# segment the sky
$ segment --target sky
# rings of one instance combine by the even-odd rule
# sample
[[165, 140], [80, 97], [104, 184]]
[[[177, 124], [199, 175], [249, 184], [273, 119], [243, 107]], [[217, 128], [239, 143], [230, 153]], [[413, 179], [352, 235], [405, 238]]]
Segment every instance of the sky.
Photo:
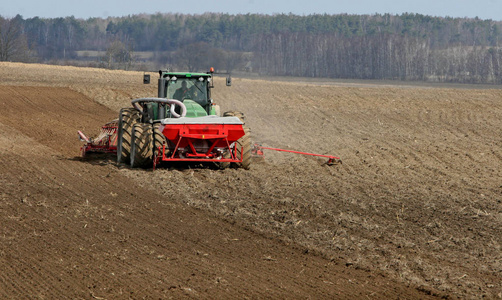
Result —
[[233, 14], [242, 14], [253, 13], [270, 14], [291, 13], [297, 15], [322, 14], [363, 14], [388, 13], [392, 14], [415, 13], [432, 16], [470, 18], [491, 19], [497, 21], [502, 21], [502, 0], [417, 0], [413, 1], [403, 0], [268, 0], [197, 0], [193, 1], [179, 0], [148, 0], [144, 1], [122, 0], [86, 0], [82, 1], [62, 0], [50, 0], [46, 1], [34, 0], [20, 0], [16, 1], [0, 0], [0, 16], [10, 18], [19, 14], [26, 19], [34, 17], [49, 18], [72, 16], [85, 19], [92, 17], [117, 17], [145, 13], [151, 14], [159, 12], [166, 13], [201, 14], [208, 12], [217, 12]]

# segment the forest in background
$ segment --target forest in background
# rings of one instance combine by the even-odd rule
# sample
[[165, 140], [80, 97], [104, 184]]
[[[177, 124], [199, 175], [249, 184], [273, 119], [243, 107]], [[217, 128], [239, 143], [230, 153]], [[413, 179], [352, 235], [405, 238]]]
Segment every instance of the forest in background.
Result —
[[19, 15], [13, 18], [0, 18], [0, 61], [15, 61], [81, 65], [105, 68], [151, 70], [168, 67], [174, 70], [205, 70], [212, 66], [219, 70], [232, 72], [243, 71], [265, 75], [389, 80], [402, 80], [502, 84], [502, 49], [499, 44], [502, 37], [501, 22], [489, 20], [462, 18], [434, 17], [417, 14], [334, 15], [320, 14], [304, 16], [289, 14], [265, 15], [256, 14], [236, 15], [208, 13], [202, 15], [160, 14], [135, 16], [79, 19], [73, 17], [59, 18], [24, 18]]

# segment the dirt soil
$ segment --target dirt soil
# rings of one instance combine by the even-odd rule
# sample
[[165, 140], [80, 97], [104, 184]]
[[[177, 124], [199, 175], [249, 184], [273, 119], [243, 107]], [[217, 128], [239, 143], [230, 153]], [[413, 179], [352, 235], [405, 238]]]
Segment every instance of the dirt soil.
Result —
[[225, 87], [224, 79], [217, 79], [213, 97], [224, 110], [243, 110], [254, 141], [263, 145], [340, 156], [342, 165], [326, 166], [325, 159], [266, 151], [264, 160], [256, 159], [250, 171], [238, 169], [219, 170], [200, 166], [171, 166], [153, 171], [117, 166], [111, 157], [79, 158], [78, 129], [92, 136], [134, 98], [156, 95], [156, 85], [142, 85], [142, 73], [69, 67], [0, 63], [0, 271], [0, 298], [72, 298], [95, 299], [135, 298], [373, 298], [380, 299], [473, 298], [502, 298], [502, 90], [370, 83], [319, 83], [297, 79], [270, 81], [234, 78], [232, 87]]

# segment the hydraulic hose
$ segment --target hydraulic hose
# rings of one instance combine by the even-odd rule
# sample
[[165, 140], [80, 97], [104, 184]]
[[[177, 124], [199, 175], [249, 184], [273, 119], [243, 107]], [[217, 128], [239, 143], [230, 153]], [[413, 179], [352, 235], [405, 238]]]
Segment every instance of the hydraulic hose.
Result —
[[[185, 117], [187, 112], [186, 106], [181, 101], [174, 99], [158, 98], [152, 97], [148, 97], [150, 98], [140, 98], [132, 100], [131, 103], [137, 110], [142, 111], [141, 107], [137, 105], [139, 104], [137, 103], [148, 102], [166, 103], [171, 105], [170, 111], [172, 115], [176, 118]], [[181, 109], [181, 114], [179, 114], [175, 111], [175, 107], [176, 105], [180, 107]]]

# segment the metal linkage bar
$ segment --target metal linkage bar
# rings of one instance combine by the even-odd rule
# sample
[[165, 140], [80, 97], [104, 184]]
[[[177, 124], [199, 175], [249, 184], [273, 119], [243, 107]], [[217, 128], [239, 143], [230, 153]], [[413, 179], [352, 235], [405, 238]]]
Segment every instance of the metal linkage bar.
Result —
[[213, 154], [209, 152], [205, 154], [187, 155], [187, 157], [181, 157], [178, 151], [178, 147], [175, 148], [175, 150], [171, 156], [166, 156], [166, 146], [164, 143], [163, 146], [159, 147], [157, 151], [158, 155], [154, 153], [153, 166], [154, 171], [159, 163], [164, 161], [175, 162], [218, 162], [216, 163], [226, 162], [241, 163], [243, 160], [242, 154], [243, 152], [242, 146], [240, 150], [241, 155], [239, 158], [237, 155], [237, 148], [234, 147], [233, 150], [229, 147], [228, 149], [230, 156], [229, 158], [216, 158]]
[[328, 158], [327, 164], [330, 165], [343, 163], [339, 157], [328, 155], [317, 154], [311, 153], [292, 150], [283, 149], [270, 147], [266, 147], [259, 144], [254, 144], [254, 146], [252, 152], [255, 155], [262, 156], [264, 155], [263, 151], [264, 149], [276, 151], [292, 153], [306, 155], [312, 156], [323, 157]]

